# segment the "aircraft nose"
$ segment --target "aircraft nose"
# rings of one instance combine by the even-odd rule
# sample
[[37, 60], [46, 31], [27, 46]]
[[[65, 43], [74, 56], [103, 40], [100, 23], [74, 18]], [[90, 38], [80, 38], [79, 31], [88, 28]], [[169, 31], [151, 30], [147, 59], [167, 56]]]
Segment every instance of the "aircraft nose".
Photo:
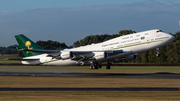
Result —
[[167, 37], [169, 37], [168, 42], [169, 43], [173, 41], [175, 37], [173, 35], [165, 33], [169, 36]]
[[169, 35], [170, 41], [173, 41], [175, 37], [173, 35]]

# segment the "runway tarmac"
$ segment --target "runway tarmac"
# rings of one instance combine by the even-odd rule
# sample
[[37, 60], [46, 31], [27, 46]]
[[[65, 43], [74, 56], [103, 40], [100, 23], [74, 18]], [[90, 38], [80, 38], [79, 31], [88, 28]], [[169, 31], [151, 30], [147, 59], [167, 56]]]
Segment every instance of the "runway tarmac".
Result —
[[0, 88], [0, 91], [180, 91], [180, 88]]
[[[148, 78], [165, 79], [180, 79], [180, 74], [178, 73], [165, 73], [161, 72], [157, 73], [90, 73], [72, 72], [14, 72], [0, 71], [0, 76], [22, 76], [47, 77], [82, 77], [99, 78]], [[172, 87], [164, 88], [153, 88], [149, 87], [131, 88], [127, 87], [129, 88], [124, 87], [118, 88], [82, 88], [41, 88], [37, 87], [39, 88], [0, 88], [0, 91], [180, 91], [180, 88], [170, 88]]]
[[180, 79], [180, 74], [178, 73], [168, 73], [164, 72], [152, 73], [89, 73], [73, 72], [14, 72], [0, 71], [0, 76], [30, 76], [47, 77], [83, 77], [100, 78], [151, 78], [168, 79]]

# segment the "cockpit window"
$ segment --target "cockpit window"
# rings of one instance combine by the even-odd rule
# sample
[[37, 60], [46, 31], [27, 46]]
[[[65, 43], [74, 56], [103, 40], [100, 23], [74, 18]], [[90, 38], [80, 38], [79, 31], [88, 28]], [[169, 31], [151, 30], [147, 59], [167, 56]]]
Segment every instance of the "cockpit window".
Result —
[[158, 30], [157, 33], [160, 32], [164, 32], [162, 30]]

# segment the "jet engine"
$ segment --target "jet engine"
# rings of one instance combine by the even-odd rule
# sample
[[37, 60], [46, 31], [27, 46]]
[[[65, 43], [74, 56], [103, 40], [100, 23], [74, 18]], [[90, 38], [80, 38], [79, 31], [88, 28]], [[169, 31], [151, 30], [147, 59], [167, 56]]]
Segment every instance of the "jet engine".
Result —
[[137, 58], [137, 55], [131, 54], [133, 55], [126, 56], [125, 59], [124, 57], [125, 61], [129, 61], [134, 60]]
[[105, 52], [94, 52], [95, 54], [95, 56], [94, 56], [96, 60], [107, 59], [108, 58], [108, 54]]
[[61, 52], [60, 57], [63, 59], [69, 59], [74, 57], [73, 53], [68, 51], [66, 52]]

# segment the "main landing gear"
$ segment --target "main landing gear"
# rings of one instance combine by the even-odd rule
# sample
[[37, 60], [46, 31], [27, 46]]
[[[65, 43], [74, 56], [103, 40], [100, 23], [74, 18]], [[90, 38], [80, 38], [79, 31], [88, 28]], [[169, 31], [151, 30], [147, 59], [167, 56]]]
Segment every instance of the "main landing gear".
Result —
[[[103, 68], [102, 67], [102, 65], [99, 65], [98, 62], [93, 62], [91, 63], [90, 64], [89, 70], [90, 68], [90, 70], [95, 69]], [[111, 62], [110, 64], [109, 60], [106, 67], [106, 69], [110, 69], [112, 64]]]
[[113, 64], [108, 61], [106, 68], [106, 69], [110, 69], [112, 67], [109, 67]]
[[96, 62], [95, 63], [91, 63], [89, 68], [90, 70], [94, 69], [98, 69], [103, 67]]

